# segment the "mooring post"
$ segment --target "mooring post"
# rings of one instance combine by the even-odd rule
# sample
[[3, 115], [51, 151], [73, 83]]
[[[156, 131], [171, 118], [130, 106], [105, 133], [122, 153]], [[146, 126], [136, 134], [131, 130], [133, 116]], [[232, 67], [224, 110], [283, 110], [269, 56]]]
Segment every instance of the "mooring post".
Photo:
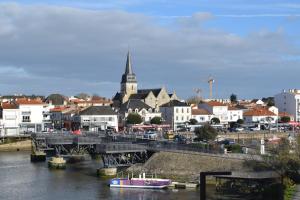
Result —
[[206, 173], [202, 173], [201, 171], [200, 176], [200, 200], [205, 200], [206, 198]]
[[200, 175], [200, 200], [206, 200], [206, 176], [211, 175], [230, 175], [233, 173], [231, 172], [201, 172]]

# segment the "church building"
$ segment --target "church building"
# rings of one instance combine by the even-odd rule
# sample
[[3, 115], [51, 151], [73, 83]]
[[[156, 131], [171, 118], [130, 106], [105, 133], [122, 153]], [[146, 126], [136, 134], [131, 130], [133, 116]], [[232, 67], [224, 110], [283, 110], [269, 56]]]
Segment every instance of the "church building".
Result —
[[120, 92], [117, 92], [113, 98], [113, 101], [114, 107], [119, 107], [130, 100], [139, 100], [143, 102], [152, 108], [157, 109], [162, 105], [167, 103], [171, 101], [172, 100], [179, 100], [175, 92], [171, 93], [171, 94], [167, 92], [166, 88], [162, 87], [163, 88], [145, 89], [138, 89], [138, 85], [135, 73], [133, 72], [131, 62], [131, 57], [129, 51], [127, 54], [127, 59], [126, 63], [125, 72], [122, 76], [121, 83]]

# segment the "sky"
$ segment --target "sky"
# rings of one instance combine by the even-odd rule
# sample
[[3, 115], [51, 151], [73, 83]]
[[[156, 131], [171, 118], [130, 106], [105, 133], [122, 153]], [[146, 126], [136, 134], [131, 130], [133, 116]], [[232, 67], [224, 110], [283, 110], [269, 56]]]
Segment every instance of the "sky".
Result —
[[0, 95], [20, 93], [47, 95], [51, 93], [61, 93], [67, 95], [73, 95], [83, 92], [100, 95], [110, 98], [120, 89], [121, 74], [124, 74], [127, 50], [131, 51], [132, 65], [138, 81], [138, 88], [155, 88], [164, 86], [171, 92], [175, 90], [179, 97], [186, 98], [196, 95], [195, 88], [201, 88], [203, 98], [208, 98], [209, 88], [207, 81], [210, 76], [214, 77], [213, 98], [228, 98], [233, 93], [242, 99], [272, 96], [285, 89], [300, 88], [300, 1], [284, 0], [161, 0], [32, 0], [4, 1], [0, 0]]

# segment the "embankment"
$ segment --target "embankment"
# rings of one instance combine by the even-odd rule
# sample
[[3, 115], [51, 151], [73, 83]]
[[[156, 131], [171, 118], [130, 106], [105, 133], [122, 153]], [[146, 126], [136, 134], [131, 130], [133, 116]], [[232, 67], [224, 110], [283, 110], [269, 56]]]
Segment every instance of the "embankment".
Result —
[[205, 171], [249, 171], [251, 170], [244, 166], [244, 160], [240, 159], [232, 158], [228, 157], [214, 156], [202, 154], [190, 154], [167, 152], [158, 152], [153, 155], [145, 164], [141, 165], [134, 165], [127, 169], [127, 171], [137, 173], [144, 172], [152, 174], [156, 174], [161, 177], [170, 178], [175, 180], [184, 181], [193, 181], [198, 180], [200, 172]]
[[31, 140], [25, 140], [23, 141], [19, 141], [10, 143], [0, 144], [0, 152], [7, 151], [27, 151], [31, 150]]

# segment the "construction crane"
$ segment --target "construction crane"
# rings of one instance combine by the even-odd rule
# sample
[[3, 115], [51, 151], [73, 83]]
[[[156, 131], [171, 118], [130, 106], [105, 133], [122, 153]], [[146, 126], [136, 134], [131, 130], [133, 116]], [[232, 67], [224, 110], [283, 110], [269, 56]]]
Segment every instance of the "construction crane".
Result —
[[193, 89], [194, 91], [197, 95], [198, 100], [202, 100], [201, 93], [202, 93], [202, 89], [198, 88], [195, 88]]
[[213, 84], [215, 81], [212, 76], [209, 76], [208, 80], [209, 86], [209, 91], [210, 93], [209, 98], [212, 99], [213, 95]]

